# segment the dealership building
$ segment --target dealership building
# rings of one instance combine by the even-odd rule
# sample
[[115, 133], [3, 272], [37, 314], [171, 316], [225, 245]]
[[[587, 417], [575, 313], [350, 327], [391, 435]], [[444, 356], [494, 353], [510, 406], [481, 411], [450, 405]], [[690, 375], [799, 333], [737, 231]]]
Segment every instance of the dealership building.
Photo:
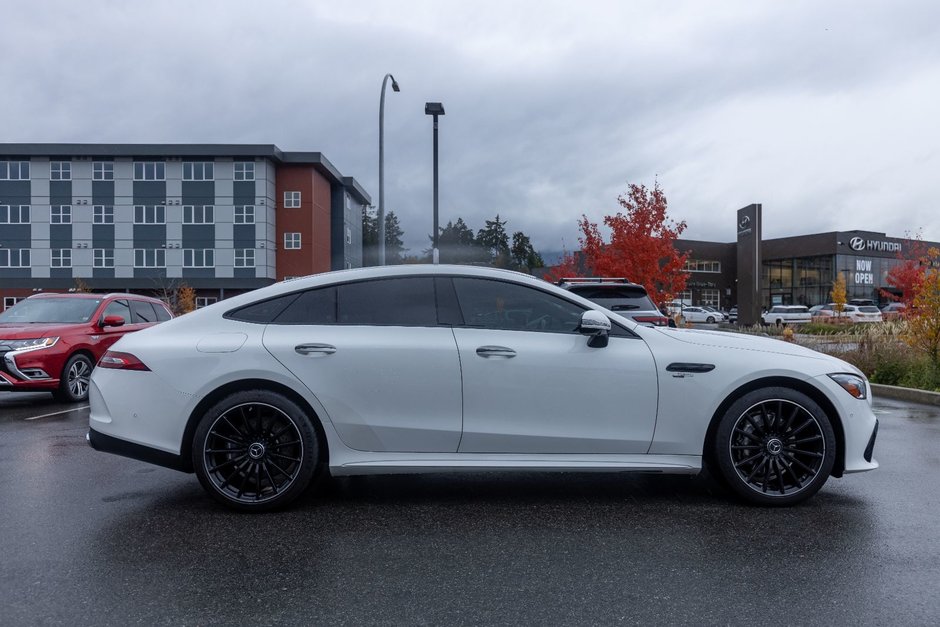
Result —
[[87, 288], [96, 291], [166, 292], [185, 284], [195, 289], [201, 305], [290, 277], [362, 266], [362, 212], [372, 199], [353, 177], [344, 176], [319, 152], [285, 152], [273, 145], [166, 144], [0, 144], [0, 296], [4, 308], [33, 293]]
[[[686, 269], [690, 272], [686, 292], [678, 296], [687, 304], [714, 306], [723, 310], [737, 305], [742, 323], [756, 322], [761, 309], [776, 305], [816, 305], [831, 302], [831, 290], [838, 274], [845, 278], [848, 298], [871, 299], [877, 303], [886, 301], [881, 291], [894, 291], [887, 281], [888, 272], [906, 259], [916, 259], [915, 241], [870, 231], [836, 231], [765, 240], [761, 238], [762, 207], [757, 203], [738, 210], [736, 219], [737, 240], [731, 244], [691, 240], [677, 240], [674, 247], [689, 254]], [[919, 242], [929, 247], [940, 247], [938, 242]]]

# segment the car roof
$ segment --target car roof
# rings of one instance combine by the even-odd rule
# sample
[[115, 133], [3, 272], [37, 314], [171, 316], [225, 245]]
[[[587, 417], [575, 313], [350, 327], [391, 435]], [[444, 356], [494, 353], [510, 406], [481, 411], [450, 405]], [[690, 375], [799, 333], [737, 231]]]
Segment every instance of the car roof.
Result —
[[56, 293], [52, 292], [43, 292], [31, 295], [29, 298], [38, 298], [36, 299], [51, 298], [90, 299], [97, 299], [102, 300], [110, 298], [128, 298], [136, 300], [144, 300], [156, 303], [165, 304], [161, 299], [138, 294], [126, 293], [109, 293], [105, 294], [81, 292]]

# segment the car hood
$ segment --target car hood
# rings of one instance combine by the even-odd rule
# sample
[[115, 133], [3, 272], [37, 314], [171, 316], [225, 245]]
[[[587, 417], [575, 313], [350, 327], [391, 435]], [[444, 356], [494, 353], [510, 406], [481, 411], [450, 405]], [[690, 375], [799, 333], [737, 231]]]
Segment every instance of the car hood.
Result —
[[796, 344], [773, 338], [746, 334], [717, 331], [686, 329], [671, 329], [660, 331], [663, 335], [682, 342], [704, 346], [733, 349], [747, 350], [817, 359], [841, 361], [833, 357]]
[[0, 323], [0, 339], [30, 339], [59, 336], [79, 332], [85, 329], [87, 325], [83, 324], [41, 323], [23, 324], [19, 323]]

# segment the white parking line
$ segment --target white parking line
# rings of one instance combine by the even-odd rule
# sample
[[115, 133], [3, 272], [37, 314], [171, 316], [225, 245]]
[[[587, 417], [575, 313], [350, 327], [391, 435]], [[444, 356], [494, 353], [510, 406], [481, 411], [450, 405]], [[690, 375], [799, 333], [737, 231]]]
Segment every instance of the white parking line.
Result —
[[26, 418], [23, 420], [30, 421], [53, 416], [72, 412], [87, 408], [90, 406], [88, 404], [83, 406], [79, 406], [71, 409], [55, 412], [50, 413]]

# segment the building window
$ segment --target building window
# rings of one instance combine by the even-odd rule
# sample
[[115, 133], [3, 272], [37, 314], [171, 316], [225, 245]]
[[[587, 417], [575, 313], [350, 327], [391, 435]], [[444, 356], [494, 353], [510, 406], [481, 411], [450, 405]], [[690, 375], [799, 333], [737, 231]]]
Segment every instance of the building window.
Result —
[[214, 267], [214, 249], [183, 249], [183, 255], [184, 261], [183, 266], [187, 268], [209, 268]]
[[114, 268], [114, 249], [94, 249], [93, 254], [93, 268]]
[[239, 181], [255, 181], [255, 162], [234, 162], [234, 180]]
[[214, 180], [214, 162], [183, 162], [183, 180], [188, 181], [209, 181]]
[[297, 232], [288, 232], [284, 234], [284, 249], [301, 249], [301, 233]]
[[30, 205], [0, 205], [0, 224], [26, 224], [30, 223]]
[[687, 290], [680, 293], [677, 298], [682, 302], [682, 304], [687, 306], [692, 304], [692, 294], [691, 290]]
[[139, 268], [163, 268], [166, 266], [164, 249], [134, 249], [134, 267]]
[[93, 162], [93, 180], [114, 180], [114, 164], [111, 162]]
[[684, 269], [691, 272], [698, 272], [721, 273], [721, 265], [719, 261], [690, 260], [692, 259], [686, 261]]
[[24, 299], [26, 297], [4, 297], [3, 302], [3, 309], [4, 311], [12, 307], [17, 303]]
[[195, 300], [196, 307], [197, 309], [202, 308], [215, 303], [219, 300], [215, 297], [199, 297], [197, 296]]
[[134, 180], [165, 180], [165, 162], [134, 162]]
[[51, 249], [51, 268], [71, 268], [71, 249]]
[[71, 224], [72, 221], [71, 216], [71, 205], [51, 205], [50, 222], [52, 224]]
[[50, 180], [71, 180], [71, 163], [67, 161], [52, 161], [50, 164]]
[[210, 205], [187, 205], [183, 207], [183, 224], [214, 224], [214, 206]]
[[301, 191], [285, 191], [284, 194], [284, 208], [301, 208]]
[[234, 224], [255, 224], [255, 207], [252, 205], [241, 205], [239, 206], [235, 206], [234, 211]]
[[114, 224], [114, 209], [112, 205], [95, 205], [93, 208], [93, 224]]
[[346, 229], [346, 244], [352, 244], [352, 235], [351, 230], [348, 226]]
[[713, 307], [717, 309], [720, 308], [720, 291], [717, 289], [703, 289], [701, 292], [701, 296], [700, 305]]
[[0, 267], [13, 268], [26, 268], [30, 267], [30, 249], [12, 249], [0, 248]]
[[345, 211], [349, 211], [351, 207], [350, 197], [347, 193], [344, 196], [344, 201]]
[[30, 177], [30, 165], [29, 161], [0, 161], [0, 180], [28, 180]]
[[251, 268], [255, 267], [255, 249], [235, 249], [234, 254], [234, 267], [239, 268]]
[[161, 205], [135, 205], [135, 211], [134, 224], [165, 224], [165, 206]]

